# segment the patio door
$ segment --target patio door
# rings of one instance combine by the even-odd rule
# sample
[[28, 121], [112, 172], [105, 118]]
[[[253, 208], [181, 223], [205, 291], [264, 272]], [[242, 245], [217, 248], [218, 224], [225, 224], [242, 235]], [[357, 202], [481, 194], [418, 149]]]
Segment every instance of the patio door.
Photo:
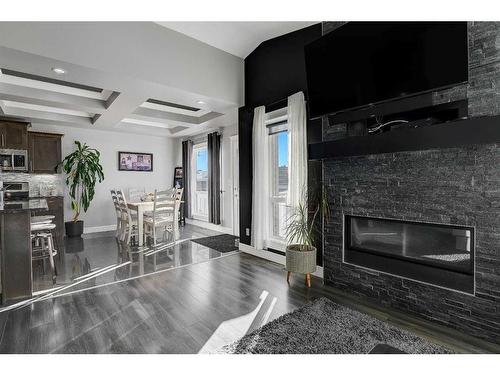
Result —
[[192, 183], [192, 191], [191, 195], [192, 201], [192, 217], [199, 220], [208, 221], [208, 156], [207, 143], [193, 144], [192, 173], [191, 179]]

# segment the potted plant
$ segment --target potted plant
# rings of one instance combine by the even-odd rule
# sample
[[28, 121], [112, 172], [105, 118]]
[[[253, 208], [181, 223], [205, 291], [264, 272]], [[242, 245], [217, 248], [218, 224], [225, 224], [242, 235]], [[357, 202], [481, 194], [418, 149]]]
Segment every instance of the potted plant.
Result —
[[79, 220], [81, 210], [87, 211], [94, 196], [96, 183], [104, 180], [103, 168], [100, 164], [100, 152], [95, 149], [90, 148], [87, 144], [75, 141], [77, 148], [74, 152], [66, 156], [62, 163], [64, 172], [67, 174], [66, 183], [69, 189], [69, 193], [71, 200], [71, 207], [74, 212], [74, 216], [72, 220], [64, 223], [67, 237], [79, 237], [83, 232], [84, 225], [82, 220]]
[[[310, 199], [306, 193], [297, 207], [293, 209], [287, 220], [285, 234], [288, 244], [286, 248], [286, 260], [287, 282], [289, 282], [291, 273], [298, 273], [306, 275], [306, 283], [309, 288], [311, 285], [311, 279], [310, 275], [316, 271], [316, 266], [317, 250], [314, 245], [316, 238], [316, 234], [321, 231], [317, 228], [316, 222], [318, 218], [328, 217], [329, 213], [329, 209], [326, 190], [322, 186], [314, 199]], [[308, 210], [308, 202], [312, 209]]]

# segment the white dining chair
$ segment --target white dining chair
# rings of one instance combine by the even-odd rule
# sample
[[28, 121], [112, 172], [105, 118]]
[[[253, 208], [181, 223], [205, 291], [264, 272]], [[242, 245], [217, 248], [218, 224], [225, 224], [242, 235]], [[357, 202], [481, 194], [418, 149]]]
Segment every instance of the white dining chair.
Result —
[[132, 215], [129, 208], [128, 209], [127, 201], [123, 192], [120, 188], [116, 190], [116, 195], [121, 214], [120, 217], [120, 228], [121, 226], [120, 240], [130, 245], [132, 238], [138, 235], [137, 224], [137, 218]]
[[175, 188], [175, 194], [174, 192], [176, 200], [178, 200], [180, 203], [182, 200], [183, 192], [184, 188]]
[[122, 224], [121, 215], [121, 209], [118, 201], [116, 189], [109, 190], [110, 191], [113, 203], [115, 210], [117, 222], [116, 226], [116, 230], [115, 237], [119, 238], [119, 236], [120, 238], [122, 233], [121, 222]]
[[172, 193], [172, 189], [161, 191], [155, 190], [154, 199], [153, 211], [144, 214], [144, 229], [145, 241], [148, 237], [152, 238], [153, 244], [155, 247], [157, 244], [157, 228], [163, 228], [164, 240], [166, 236], [169, 233], [174, 240], [178, 238], [177, 230], [178, 222], [176, 226], [176, 221], [178, 218], [178, 208], [179, 204], [176, 198]]
[[175, 214], [176, 215], [174, 225], [175, 225], [174, 232], [174, 238], [177, 240], [179, 237], [179, 227], [180, 211], [182, 200], [184, 188], [173, 188], [173, 197], [176, 199]]

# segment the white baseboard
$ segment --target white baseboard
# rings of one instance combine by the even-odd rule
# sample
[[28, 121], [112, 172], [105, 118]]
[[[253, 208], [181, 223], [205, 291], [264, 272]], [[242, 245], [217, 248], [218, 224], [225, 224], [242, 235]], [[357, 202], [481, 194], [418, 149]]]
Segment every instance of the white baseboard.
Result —
[[[286, 257], [283, 255], [277, 254], [273, 252], [265, 250], [258, 250], [251, 246], [245, 244], [239, 243], [239, 249], [243, 252], [262, 258], [284, 265], [286, 264]], [[323, 267], [318, 266], [316, 270], [313, 275], [323, 279]]]
[[186, 223], [193, 225], [220, 232], [228, 234], [233, 234], [232, 228], [225, 227], [221, 225], [218, 225], [199, 220], [186, 218]]
[[102, 226], [88, 227], [84, 227], [84, 234], [95, 233], [111, 231], [116, 231], [116, 224], [112, 225]]

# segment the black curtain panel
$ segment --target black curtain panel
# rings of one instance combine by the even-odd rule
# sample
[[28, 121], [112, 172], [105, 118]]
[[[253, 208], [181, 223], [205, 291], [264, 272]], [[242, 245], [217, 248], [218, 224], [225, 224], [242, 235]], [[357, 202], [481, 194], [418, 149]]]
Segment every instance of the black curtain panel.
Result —
[[190, 177], [192, 172], [191, 169], [191, 162], [193, 145], [191, 140], [187, 140], [182, 142], [182, 156], [183, 178], [183, 186], [184, 190], [183, 194], [184, 206], [183, 204], [184, 216], [186, 219], [191, 217], [190, 201], [191, 193], [191, 182]]
[[219, 224], [221, 223], [220, 216], [220, 148], [221, 136], [216, 132], [208, 134], [208, 185], [209, 215], [209, 223]]

